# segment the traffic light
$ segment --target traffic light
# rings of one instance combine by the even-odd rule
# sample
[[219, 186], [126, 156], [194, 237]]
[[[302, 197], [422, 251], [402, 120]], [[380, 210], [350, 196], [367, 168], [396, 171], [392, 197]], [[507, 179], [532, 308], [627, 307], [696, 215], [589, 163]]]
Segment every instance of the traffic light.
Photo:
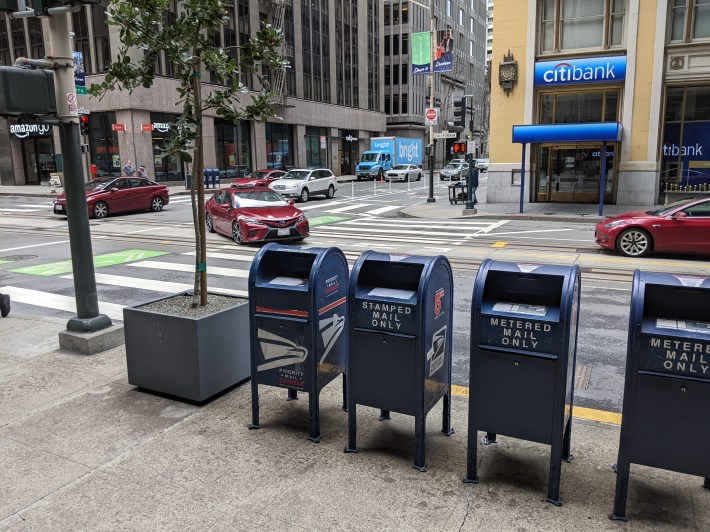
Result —
[[[44, 16], [48, 14], [48, 8], [68, 7], [77, 6], [75, 5], [92, 4], [99, 5], [102, 0], [32, 0], [32, 6], [36, 16]], [[0, 0], [0, 3], [4, 1], [6, 0]], [[11, 2], [14, 0], [7, 0]]]
[[54, 76], [52, 70], [30, 70], [7, 66], [0, 66], [0, 116], [31, 115], [51, 115], [57, 113], [54, 85]]
[[454, 154], [466, 154], [467, 148], [467, 143], [465, 142], [454, 142], [453, 145], [453, 150]]
[[466, 102], [465, 98], [453, 102], [454, 109], [453, 111], [454, 121], [454, 126], [460, 127], [465, 130], [466, 120]]
[[4, 12], [8, 13], [13, 12], [18, 12], [18, 4], [17, 0], [0, 0], [0, 12]]
[[80, 115], [80, 126], [81, 136], [85, 136], [89, 134], [89, 115], [85, 114], [81, 114], [83, 115]]

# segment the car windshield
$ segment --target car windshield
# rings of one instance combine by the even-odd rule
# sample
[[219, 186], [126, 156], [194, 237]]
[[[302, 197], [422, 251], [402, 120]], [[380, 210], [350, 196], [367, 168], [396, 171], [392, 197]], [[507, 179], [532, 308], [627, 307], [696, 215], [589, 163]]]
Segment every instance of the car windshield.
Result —
[[393, 170], [408, 170], [408, 169], [407, 165], [397, 165], [393, 167]]
[[281, 179], [296, 180], [303, 180], [307, 179], [311, 172], [307, 170], [292, 170], [285, 174]]
[[270, 190], [243, 192], [234, 195], [234, 208], [270, 207], [285, 206], [289, 204], [278, 194]]
[[370, 162], [377, 161], [379, 157], [379, 153], [364, 153], [362, 156], [361, 161], [366, 162]]
[[660, 209], [653, 211], [647, 211], [646, 214], [658, 216], [663, 216], [671, 211], [688, 204], [692, 202], [686, 199], [685, 200], [681, 200], [667, 205]]
[[249, 174], [248, 177], [257, 179], [260, 178], [265, 178], [269, 176], [270, 172], [268, 171], [254, 171]]
[[103, 190], [110, 184], [115, 181], [112, 179], [97, 179], [87, 182], [85, 185], [85, 189], [88, 190], [98, 191]]
[[456, 170], [458, 169], [460, 165], [458, 163], [454, 163], [454, 164], [451, 163], [446, 165], [445, 169]]

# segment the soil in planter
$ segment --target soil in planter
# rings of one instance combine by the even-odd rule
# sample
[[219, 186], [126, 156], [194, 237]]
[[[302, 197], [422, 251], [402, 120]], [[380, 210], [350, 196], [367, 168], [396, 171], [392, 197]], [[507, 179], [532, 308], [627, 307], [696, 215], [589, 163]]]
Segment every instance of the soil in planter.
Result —
[[200, 318], [247, 302], [249, 299], [212, 294], [208, 294], [208, 303], [204, 306], [192, 307], [193, 296], [184, 295], [177, 295], [172, 297], [149, 303], [138, 308], [150, 311], [181, 317]]

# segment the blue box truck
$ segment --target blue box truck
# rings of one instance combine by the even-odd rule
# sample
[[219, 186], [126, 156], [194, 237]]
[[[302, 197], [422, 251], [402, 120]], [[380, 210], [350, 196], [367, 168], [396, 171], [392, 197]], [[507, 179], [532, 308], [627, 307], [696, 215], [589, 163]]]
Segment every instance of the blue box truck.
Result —
[[371, 138], [370, 150], [363, 152], [356, 167], [356, 174], [357, 180], [366, 179], [382, 179], [385, 173], [397, 164], [411, 164], [420, 165], [422, 161], [422, 140], [410, 138], [382, 137]]

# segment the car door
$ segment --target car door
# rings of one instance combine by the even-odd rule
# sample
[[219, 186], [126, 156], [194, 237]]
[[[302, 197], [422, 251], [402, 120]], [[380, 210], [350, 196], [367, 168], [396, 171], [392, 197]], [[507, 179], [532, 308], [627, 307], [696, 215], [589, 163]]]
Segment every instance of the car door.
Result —
[[216, 231], [222, 233], [227, 233], [224, 226], [228, 225], [227, 219], [229, 215], [229, 208], [231, 197], [228, 191], [220, 191], [215, 196], [215, 203], [212, 212], [213, 226]]
[[710, 253], [710, 199], [682, 209], [679, 213], [684, 213], [685, 216], [676, 214], [663, 224], [663, 247], [669, 250]]
[[150, 203], [152, 191], [145, 179], [137, 178], [131, 178], [129, 180], [131, 188], [130, 189], [130, 196], [131, 205], [129, 208], [132, 210], [144, 210], [150, 208]]
[[131, 209], [131, 190], [129, 178], [119, 178], [110, 184], [106, 201], [109, 207], [109, 212], [112, 213], [125, 212]]
[[327, 181], [327, 176], [324, 171], [320, 170], [314, 170], [311, 174], [309, 181], [309, 188], [311, 195], [316, 194], [320, 194], [324, 193], [327, 189], [328, 179]]

